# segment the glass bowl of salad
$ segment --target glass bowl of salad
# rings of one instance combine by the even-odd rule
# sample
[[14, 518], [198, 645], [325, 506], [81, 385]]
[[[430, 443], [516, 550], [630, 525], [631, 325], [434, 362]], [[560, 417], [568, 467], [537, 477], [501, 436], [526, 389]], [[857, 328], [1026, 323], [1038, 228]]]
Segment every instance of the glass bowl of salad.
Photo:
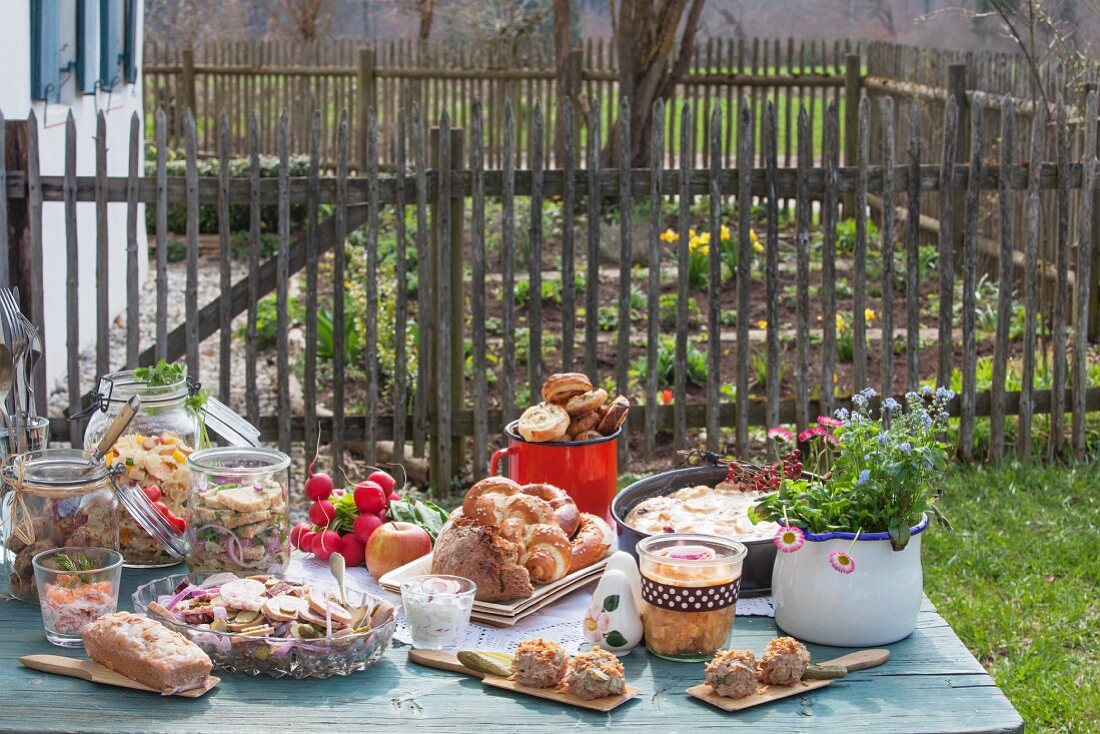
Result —
[[390, 643], [396, 627], [393, 605], [350, 587], [343, 600], [335, 586], [287, 578], [280, 574], [241, 576], [225, 572], [213, 574], [173, 574], [142, 585], [131, 595], [135, 610], [157, 619], [194, 642], [208, 654], [216, 667], [231, 672], [277, 677], [322, 678], [353, 673], [368, 668], [380, 658]]

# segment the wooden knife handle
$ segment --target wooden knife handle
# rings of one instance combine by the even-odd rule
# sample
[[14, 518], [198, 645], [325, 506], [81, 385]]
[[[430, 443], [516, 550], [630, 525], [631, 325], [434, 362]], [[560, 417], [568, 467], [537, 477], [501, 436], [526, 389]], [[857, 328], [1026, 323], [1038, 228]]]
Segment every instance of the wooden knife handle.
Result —
[[485, 675], [463, 665], [454, 655], [437, 651], [411, 649], [408, 654], [410, 660], [421, 665], [447, 671], [465, 674], [480, 679], [484, 679]]
[[884, 664], [890, 658], [890, 651], [886, 649], [868, 649], [857, 651], [819, 664], [824, 665], [843, 666], [849, 672], [871, 668]]

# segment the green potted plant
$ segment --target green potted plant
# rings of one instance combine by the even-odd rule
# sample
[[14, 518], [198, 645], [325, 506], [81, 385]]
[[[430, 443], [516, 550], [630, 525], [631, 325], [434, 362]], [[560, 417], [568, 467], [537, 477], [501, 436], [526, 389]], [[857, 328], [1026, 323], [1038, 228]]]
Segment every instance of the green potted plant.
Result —
[[[921, 393], [909, 392], [902, 403], [888, 396], [877, 411], [870, 408], [876, 392], [869, 388], [852, 397], [852, 410], [840, 409], [832, 417], [823, 416], [798, 439], [810, 445], [807, 474], [788, 473], [777, 492], [764, 498], [751, 509], [751, 518], [781, 524], [774, 540], [778, 549], [772, 580], [777, 625], [787, 633], [810, 642], [838, 646], [870, 646], [887, 644], [908, 636], [913, 630], [924, 594], [919, 541], [931, 518], [948, 523], [935, 505], [950, 451], [944, 439], [952, 390], [925, 388]], [[768, 434], [781, 440], [786, 434], [781, 428]]]

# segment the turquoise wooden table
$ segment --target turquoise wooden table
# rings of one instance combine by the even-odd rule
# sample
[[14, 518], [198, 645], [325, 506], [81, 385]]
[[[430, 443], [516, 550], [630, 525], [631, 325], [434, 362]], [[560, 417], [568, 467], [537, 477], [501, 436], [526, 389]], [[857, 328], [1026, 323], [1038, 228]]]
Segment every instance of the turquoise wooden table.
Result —
[[[19, 666], [18, 656], [30, 653], [82, 654], [81, 650], [67, 653], [45, 641], [37, 607], [6, 599], [0, 605], [0, 731], [54, 732], [58, 731], [207, 733], [289, 731], [314, 734], [403, 730], [465, 732], [559, 731], [568, 728], [608, 727], [621, 731], [690, 732], [734, 729], [773, 732], [1013, 732], [1023, 730], [1021, 717], [945, 622], [926, 601], [916, 633], [891, 647], [891, 660], [882, 667], [856, 673], [821, 690], [736, 713], [726, 713], [687, 696], [683, 690], [701, 681], [703, 665], [663, 662], [638, 649], [623, 659], [628, 680], [643, 691], [636, 699], [605, 715], [481, 687], [479, 680], [410, 664], [405, 646], [393, 647], [372, 669], [349, 676], [322, 680], [294, 680], [225, 675], [220, 685], [201, 699], [165, 697], [36, 672]], [[771, 618], [737, 617], [733, 645], [760, 651], [777, 632]], [[162, 574], [125, 570], [119, 608], [132, 609], [129, 596], [137, 585]], [[844, 650], [811, 646], [814, 659], [823, 660], [843, 654]]]

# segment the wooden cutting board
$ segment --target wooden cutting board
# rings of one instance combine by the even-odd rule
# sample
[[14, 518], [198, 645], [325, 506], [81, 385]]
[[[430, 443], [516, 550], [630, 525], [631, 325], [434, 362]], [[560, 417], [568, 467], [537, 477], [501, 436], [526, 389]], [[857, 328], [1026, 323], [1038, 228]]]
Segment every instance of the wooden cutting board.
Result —
[[484, 685], [597, 711], [606, 712], [610, 711], [634, 697], [640, 692], [640, 688], [627, 684], [625, 693], [593, 700], [586, 700], [570, 694], [562, 693], [554, 689], [546, 689], [524, 686], [504, 677], [483, 674], [466, 667], [452, 654], [433, 651], [414, 650], [409, 651], [409, 659], [418, 664], [452, 672], [457, 672], [481, 679]]
[[[26, 655], [19, 658], [20, 664], [39, 671], [79, 678], [93, 682], [146, 691], [161, 694], [160, 690], [144, 685], [93, 661], [56, 655]], [[172, 694], [177, 696], [195, 698], [202, 696], [221, 681], [213, 675], [207, 677], [206, 686]]]
[[[700, 684], [687, 689], [687, 694], [727, 711], [737, 711], [784, 698], [801, 694], [833, 684], [834, 679], [823, 680], [806, 680], [791, 686], [760, 686], [755, 693], [740, 699], [735, 699], [716, 695], [709, 684]], [[886, 662], [890, 655], [890, 651], [885, 649], [871, 649], [858, 651], [819, 664], [825, 666], [843, 666], [850, 672], [878, 666]]]

